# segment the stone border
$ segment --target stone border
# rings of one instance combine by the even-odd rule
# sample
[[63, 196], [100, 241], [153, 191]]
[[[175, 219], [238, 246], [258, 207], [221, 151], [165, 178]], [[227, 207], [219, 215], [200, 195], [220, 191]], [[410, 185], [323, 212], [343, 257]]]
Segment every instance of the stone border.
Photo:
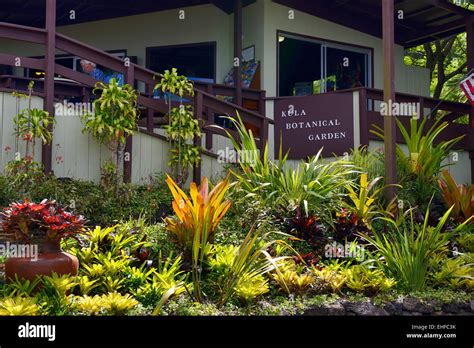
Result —
[[388, 302], [382, 305], [376, 305], [369, 301], [352, 302], [342, 299], [340, 299], [330, 304], [313, 307], [306, 310], [302, 315], [309, 316], [401, 316], [432, 316], [457, 315], [470, 316], [474, 315], [474, 300], [464, 303], [445, 303], [434, 300], [423, 301], [419, 299], [411, 297], [407, 297]]

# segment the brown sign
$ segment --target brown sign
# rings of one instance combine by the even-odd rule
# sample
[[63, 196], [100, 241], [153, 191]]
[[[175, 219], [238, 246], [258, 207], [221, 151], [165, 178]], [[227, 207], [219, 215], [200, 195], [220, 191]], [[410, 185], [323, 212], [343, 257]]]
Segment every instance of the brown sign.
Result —
[[305, 159], [316, 154], [324, 146], [323, 156], [342, 155], [354, 147], [353, 94], [348, 92], [346, 93], [337, 93], [316, 95], [301, 97], [293, 97], [275, 100], [274, 106], [275, 114], [275, 154], [279, 152], [281, 136], [283, 153], [290, 150], [288, 158], [293, 159]]

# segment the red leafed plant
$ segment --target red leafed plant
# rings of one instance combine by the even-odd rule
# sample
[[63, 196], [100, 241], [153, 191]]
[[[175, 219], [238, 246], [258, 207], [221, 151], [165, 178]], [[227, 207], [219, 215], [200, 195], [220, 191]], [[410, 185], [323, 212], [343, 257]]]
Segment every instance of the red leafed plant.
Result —
[[2, 225], [4, 234], [7, 238], [28, 243], [42, 241], [59, 241], [64, 238], [74, 237], [78, 234], [83, 232], [85, 228], [85, 220], [83, 216], [74, 214], [65, 210], [54, 201], [44, 200], [40, 203], [34, 203], [27, 200], [22, 203], [17, 202], [11, 204], [0, 214], [4, 217]]
[[439, 185], [442, 191], [443, 198], [448, 208], [453, 207], [452, 215], [457, 221], [461, 223], [468, 220], [474, 225], [474, 184], [470, 185], [458, 185], [450, 174], [448, 170], [444, 170], [442, 173], [443, 178], [438, 180]]

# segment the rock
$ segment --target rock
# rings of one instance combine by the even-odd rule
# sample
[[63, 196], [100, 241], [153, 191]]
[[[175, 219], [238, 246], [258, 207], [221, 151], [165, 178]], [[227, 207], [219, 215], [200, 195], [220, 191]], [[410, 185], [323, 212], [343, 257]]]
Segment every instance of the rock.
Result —
[[394, 302], [388, 302], [384, 307], [385, 310], [391, 315], [401, 315], [403, 310], [403, 306], [402, 302], [396, 301], [392, 301]]
[[447, 303], [442, 305], [442, 310], [443, 312], [452, 313], [458, 313], [460, 310], [460, 306], [456, 303]]
[[376, 306], [369, 302], [358, 302], [360, 303], [348, 304], [346, 307], [346, 311], [352, 312], [356, 314], [356, 315], [367, 316], [388, 316], [389, 314], [386, 310], [377, 306]]
[[470, 304], [470, 308], [471, 312], [474, 312], [474, 300], [471, 300]]
[[305, 316], [327, 316], [328, 314], [328, 308], [320, 306], [312, 308], [306, 310], [303, 314]]
[[410, 312], [418, 312], [424, 314], [430, 314], [434, 312], [434, 305], [432, 304], [425, 304], [423, 303], [419, 300], [415, 298], [405, 298], [403, 302], [403, 310]]
[[329, 315], [340, 316], [342, 316], [346, 314], [346, 312], [344, 307], [340, 302], [336, 302], [327, 306], [328, 312]]

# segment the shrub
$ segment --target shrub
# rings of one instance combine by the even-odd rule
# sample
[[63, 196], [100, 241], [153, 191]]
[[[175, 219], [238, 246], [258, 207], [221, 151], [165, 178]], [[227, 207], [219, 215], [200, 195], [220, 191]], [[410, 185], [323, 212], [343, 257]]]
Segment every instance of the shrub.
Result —
[[456, 229], [450, 232], [443, 232], [444, 226], [453, 208], [450, 208], [443, 216], [436, 226], [428, 226], [429, 209], [426, 211], [424, 224], [415, 223], [412, 210], [408, 212], [410, 219], [406, 222], [404, 216], [397, 222], [389, 218], [381, 218], [388, 223], [387, 231], [374, 231], [374, 236], [370, 237], [366, 235], [362, 237], [372, 245], [383, 258], [379, 265], [386, 271], [387, 275], [397, 280], [400, 288], [407, 290], [421, 290], [425, 285], [428, 278], [429, 265], [432, 257], [445, 248], [453, 234], [462, 229], [463, 225], [458, 226]]
[[474, 184], [472, 184], [470, 188], [468, 185], [457, 185], [448, 170], [443, 170], [442, 175], [443, 179], [438, 180], [444, 201], [448, 207], [453, 207], [452, 216], [460, 223], [469, 220], [468, 223], [474, 223]]
[[36, 298], [29, 297], [15, 296], [17, 297], [7, 298], [0, 300], [0, 316], [33, 316], [38, 315], [39, 311], [39, 307], [36, 303]]

